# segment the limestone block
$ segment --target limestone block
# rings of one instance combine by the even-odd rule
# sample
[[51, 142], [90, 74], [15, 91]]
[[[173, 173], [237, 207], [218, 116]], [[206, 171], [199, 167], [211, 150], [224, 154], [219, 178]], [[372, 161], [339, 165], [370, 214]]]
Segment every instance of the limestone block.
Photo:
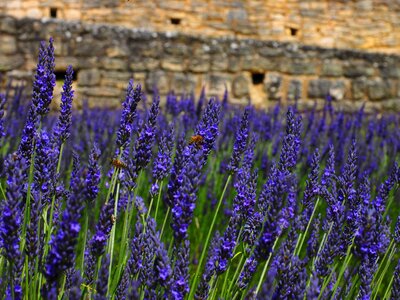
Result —
[[195, 55], [189, 59], [188, 66], [189, 70], [195, 73], [202, 73], [206, 72], [210, 70], [210, 56], [208, 55], [201, 55], [199, 56]]
[[131, 61], [129, 66], [131, 70], [135, 72], [138, 71], [145, 71], [154, 70], [158, 68], [161, 62], [157, 59], [149, 57], [140, 57], [134, 56]]
[[170, 87], [168, 78], [170, 77], [166, 74], [166, 72], [159, 70], [160, 71], [155, 71], [149, 72], [146, 78], [145, 85], [145, 87], [148, 92], [152, 92], [154, 87], [156, 87], [160, 93], [164, 94], [168, 92]]
[[346, 61], [344, 65], [344, 76], [351, 78], [353, 78], [363, 76], [373, 76], [375, 72], [374, 73], [374, 68], [366, 62], [364, 61]]
[[180, 71], [184, 71], [186, 68], [186, 62], [184, 58], [175, 56], [164, 56], [161, 61], [161, 65], [162, 69], [169, 71], [173, 71], [177, 72]]
[[15, 54], [17, 51], [17, 44], [16, 37], [11, 35], [6, 35], [0, 34], [0, 53], [5, 54]]
[[81, 70], [78, 74], [78, 78], [77, 76], [78, 82], [78, 84], [81, 86], [94, 86], [99, 84], [101, 76], [100, 75], [100, 71], [97, 69], [90, 69], [86, 70]]
[[196, 85], [196, 78], [194, 75], [181, 73], [174, 73], [171, 77], [171, 86], [173, 90], [177, 93], [189, 93], [194, 92]]
[[322, 76], [337, 77], [339, 77], [343, 75], [343, 68], [342, 64], [340, 60], [330, 60], [328, 59], [323, 61], [321, 73]]
[[249, 83], [246, 77], [242, 75], [239, 75], [234, 78], [232, 82], [232, 92], [235, 97], [241, 98], [249, 95]]
[[228, 69], [229, 61], [227, 55], [224, 53], [220, 54], [212, 54], [211, 57], [211, 66], [210, 64], [211, 71], [225, 71]]
[[289, 82], [287, 97], [290, 99], [297, 99], [301, 98], [302, 92], [302, 83], [300, 80], [294, 79]]
[[365, 98], [367, 86], [367, 80], [365, 77], [361, 77], [354, 80], [352, 80], [351, 88], [352, 90], [352, 95], [353, 99], [359, 100]]
[[23, 56], [21, 55], [16, 54], [16, 55], [7, 56], [0, 54], [0, 72], [9, 71], [16, 69], [22, 66], [24, 63], [25, 62]]
[[282, 77], [277, 73], [269, 73], [264, 84], [264, 90], [269, 100], [277, 100], [281, 98], [282, 96]]
[[308, 90], [308, 97], [311, 98], [325, 98], [329, 93], [332, 83], [330, 80], [324, 79], [315, 79], [309, 81]]
[[102, 69], [111, 70], [128, 70], [129, 66], [126, 59], [115, 58], [103, 57], [100, 62], [100, 66]]
[[380, 78], [375, 78], [377, 79], [369, 80], [368, 82], [368, 86], [367, 91], [368, 89], [368, 95], [370, 100], [381, 100], [387, 98], [390, 94], [390, 88], [388, 82], [385, 81]]

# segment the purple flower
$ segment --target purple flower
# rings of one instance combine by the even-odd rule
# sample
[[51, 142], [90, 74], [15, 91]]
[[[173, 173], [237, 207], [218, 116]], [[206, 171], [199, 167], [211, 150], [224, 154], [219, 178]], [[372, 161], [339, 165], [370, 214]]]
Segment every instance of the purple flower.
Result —
[[94, 144], [89, 157], [89, 161], [88, 170], [85, 181], [85, 189], [86, 199], [89, 203], [93, 203], [96, 198], [99, 191], [99, 187], [101, 173], [100, 172], [100, 167], [98, 161], [101, 153], [99, 148], [98, 148], [96, 144]]
[[109, 267], [110, 261], [109, 256], [108, 254], [107, 254], [103, 256], [96, 285], [96, 292], [94, 296], [94, 300], [104, 300], [108, 299], [107, 295], [108, 289]]
[[[187, 237], [187, 231], [189, 226], [192, 221], [193, 213], [196, 205], [197, 193], [199, 186], [199, 182], [201, 174], [202, 161], [203, 154], [201, 150], [196, 153], [192, 153], [189, 161], [183, 172], [182, 170], [182, 184], [178, 189], [174, 195], [174, 206], [171, 211], [172, 213], [172, 219], [171, 226], [174, 232], [174, 236], [177, 241], [181, 241]], [[190, 152], [189, 147], [184, 150]]]
[[186, 294], [189, 292], [189, 268], [190, 256], [189, 258], [190, 250], [190, 245], [188, 240], [185, 240], [183, 244], [175, 250], [176, 256], [177, 257], [174, 268], [173, 275], [173, 281], [172, 286], [171, 293], [174, 299], [184, 299]]
[[242, 117], [240, 125], [236, 132], [235, 140], [233, 148], [233, 152], [231, 156], [231, 159], [227, 168], [230, 173], [236, 173], [239, 167], [240, 162], [243, 154], [246, 148], [249, 131], [249, 118], [250, 108], [246, 107], [245, 111]]
[[66, 74], [62, 92], [61, 96], [60, 115], [54, 128], [53, 134], [55, 142], [60, 144], [64, 143], [68, 139], [70, 135], [70, 131], [72, 115], [72, 105], [74, 93], [72, 89], [73, 75], [73, 70], [72, 66], [67, 66]]
[[114, 201], [110, 201], [104, 204], [101, 211], [99, 220], [97, 224], [95, 233], [89, 242], [88, 247], [87, 254], [85, 258], [86, 265], [85, 270], [86, 283], [89, 285], [93, 284], [94, 278], [94, 271], [97, 265], [97, 262], [100, 256], [104, 253], [111, 230], [114, 223], [113, 217], [114, 207]]
[[158, 154], [154, 161], [153, 170], [153, 178], [156, 180], [163, 180], [169, 174], [172, 163], [171, 159], [174, 143], [174, 130], [172, 126], [170, 126], [168, 131], [165, 131], [161, 138], [158, 148], [159, 149]]
[[155, 137], [156, 123], [159, 110], [159, 98], [156, 98], [153, 103], [149, 112], [146, 124], [144, 126], [136, 142], [134, 162], [135, 166], [137, 172], [145, 168], [150, 161], [152, 154], [152, 148]]
[[4, 123], [4, 109], [6, 101], [6, 98], [4, 94], [0, 94], [0, 139], [5, 136]]
[[141, 85], [137, 85], [134, 89], [133, 80], [130, 80], [127, 89], [125, 101], [122, 104], [123, 108], [119, 128], [117, 132], [117, 138], [116, 143], [119, 148], [125, 148], [129, 142], [133, 129], [133, 122], [136, 117], [136, 110], [138, 102], [142, 99]]

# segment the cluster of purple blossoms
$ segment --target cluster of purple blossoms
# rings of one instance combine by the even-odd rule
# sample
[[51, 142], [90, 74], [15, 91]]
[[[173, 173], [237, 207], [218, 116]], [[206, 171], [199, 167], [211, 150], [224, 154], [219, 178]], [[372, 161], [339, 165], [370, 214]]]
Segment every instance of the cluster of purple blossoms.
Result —
[[208, 99], [206, 86], [198, 99], [193, 93], [183, 94], [168, 93], [165, 106], [155, 87], [152, 97], [146, 97], [140, 85], [129, 83], [121, 111], [89, 106], [86, 101], [81, 110], [73, 108], [73, 68], [67, 67], [59, 112], [50, 112], [55, 80], [54, 71], [55, 65], [53, 39], [48, 44], [41, 43], [30, 103], [25, 107], [26, 96], [22, 87], [9, 84], [5, 92], [0, 91], [0, 181], [0, 290], [7, 299], [39, 298], [54, 299], [218, 299], [398, 299], [400, 294], [398, 251], [400, 244], [399, 188], [400, 118], [398, 114], [370, 114], [363, 105], [356, 113], [338, 111], [329, 97], [321, 111], [316, 104], [312, 110], [300, 111], [300, 102], [288, 108], [279, 103], [269, 110], [238, 106], [230, 102], [227, 88], [221, 98]]

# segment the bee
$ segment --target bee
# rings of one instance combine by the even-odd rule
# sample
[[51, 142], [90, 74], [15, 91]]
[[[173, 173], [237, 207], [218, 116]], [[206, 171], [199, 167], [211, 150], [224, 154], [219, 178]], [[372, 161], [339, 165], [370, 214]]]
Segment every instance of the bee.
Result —
[[204, 140], [203, 136], [199, 135], [194, 135], [193, 137], [192, 135], [189, 141], [189, 145], [190, 145], [194, 144], [197, 148], [201, 148], [204, 141]]
[[113, 225], [116, 221], [116, 219], [115, 215], [111, 215], [111, 221]]
[[126, 163], [125, 163], [121, 160], [116, 158], [112, 158], [111, 160], [111, 164], [115, 167], [121, 169], [126, 169], [128, 168]]

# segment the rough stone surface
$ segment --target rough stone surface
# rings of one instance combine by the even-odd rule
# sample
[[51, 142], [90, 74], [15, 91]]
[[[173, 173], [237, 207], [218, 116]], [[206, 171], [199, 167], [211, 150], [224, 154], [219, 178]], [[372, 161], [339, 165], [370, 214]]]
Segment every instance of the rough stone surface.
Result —
[[281, 98], [282, 96], [282, 89], [281, 91], [282, 83], [282, 78], [279, 74], [274, 73], [268, 74], [264, 88], [265, 91], [269, 100], [277, 100]]
[[[55, 42], [57, 71], [62, 72], [70, 63], [77, 72], [76, 92], [79, 97], [88, 98], [91, 105], [115, 105], [114, 100], [123, 98], [128, 80], [133, 77], [135, 82], [143, 84], [145, 89], [151, 93], [155, 84], [163, 97], [172, 87], [177, 94], [194, 92], [198, 94], [204, 85], [208, 95], [221, 97], [227, 87], [232, 102], [243, 104], [246, 99], [251, 99], [256, 106], [265, 107], [272, 104], [276, 99], [299, 98], [299, 105], [304, 107], [319, 103], [330, 93], [337, 105], [346, 109], [354, 109], [353, 103], [362, 103], [369, 100], [367, 109], [385, 109], [392, 110], [398, 107], [400, 96], [400, 56], [346, 50], [330, 49], [273, 41], [258, 41], [250, 39], [203, 37], [175, 32], [154, 32], [107, 25], [93, 25], [75, 22], [52, 20], [40, 21], [32, 19], [15, 19], [7, 17], [0, 19], [0, 40], [8, 45], [0, 45], [0, 71], [11, 76], [18, 74], [18, 80], [31, 81], [36, 64], [39, 42], [53, 35]], [[242, 32], [247, 25], [242, 24], [237, 26]]]
[[249, 84], [247, 79], [245, 76], [241, 75], [240, 75], [236, 77], [235, 77], [232, 82], [232, 92], [235, 97], [241, 98], [247, 96], [248, 96], [249, 92], [249, 87], [248, 89]]

